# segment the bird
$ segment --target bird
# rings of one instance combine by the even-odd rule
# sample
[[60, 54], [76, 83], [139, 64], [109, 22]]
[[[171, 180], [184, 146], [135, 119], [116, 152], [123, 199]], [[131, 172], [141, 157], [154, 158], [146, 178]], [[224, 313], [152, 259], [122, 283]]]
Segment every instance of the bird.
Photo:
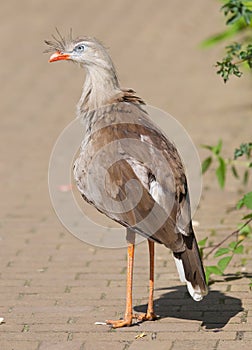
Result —
[[[184, 166], [176, 146], [167, 138], [163, 132], [152, 120], [145, 109], [145, 101], [132, 89], [121, 88], [114, 64], [105, 46], [95, 38], [86, 36], [73, 38], [72, 32], [65, 38], [57, 29], [57, 35], [52, 35], [52, 40], [45, 40], [47, 47], [46, 53], [51, 53], [49, 62], [66, 61], [77, 63], [87, 71], [80, 99], [77, 105], [76, 116], [82, 119], [84, 137], [80, 148], [80, 152], [74, 164], [73, 172], [77, 187], [84, 200], [95, 207], [99, 211], [126, 228], [127, 256], [126, 305], [123, 319], [105, 321], [113, 328], [118, 328], [132, 325], [136, 322], [151, 321], [158, 319], [154, 309], [154, 266], [155, 244], [162, 244], [172, 251], [180, 280], [186, 283], [189, 294], [196, 301], [200, 301], [208, 292], [204, 269], [192, 224], [189, 193]], [[133, 272], [136, 234], [146, 238], [148, 242], [150, 267], [149, 272], [149, 293], [146, 314], [133, 314], [132, 298]]]

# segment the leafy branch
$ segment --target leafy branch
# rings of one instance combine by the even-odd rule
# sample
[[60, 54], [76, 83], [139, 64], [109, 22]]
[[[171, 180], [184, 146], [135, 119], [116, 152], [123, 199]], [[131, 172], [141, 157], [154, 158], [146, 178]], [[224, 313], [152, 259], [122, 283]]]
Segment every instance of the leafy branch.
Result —
[[252, 44], [249, 44], [245, 47], [240, 44], [236, 42], [227, 46], [226, 47], [226, 55], [221, 61], [217, 61], [215, 66], [217, 67], [217, 74], [219, 74], [223, 79], [225, 83], [227, 82], [230, 76], [230, 75], [234, 75], [238, 77], [242, 77], [242, 73], [240, 70], [239, 65], [246, 62], [248, 64], [249, 68], [252, 68]]
[[[238, 65], [246, 62], [251, 69], [252, 67], [252, 45], [250, 42], [246, 47], [245, 44], [246, 39], [243, 39], [241, 43], [236, 43], [226, 46], [226, 56], [220, 61], [216, 62], [217, 72], [223, 79], [225, 83], [226, 83], [230, 75], [234, 75], [241, 78], [242, 73], [240, 70]], [[252, 1], [229, 0], [220, 8], [224, 12], [224, 16], [227, 18], [226, 23], [227, 26], [234, 26], [238, 28], [238, 31], [242, 31], [246, 28], [250, 28], [252, 17], [252, 12], [250, 8]]]
[[[215, 265], [206, 266], [206, 277], [209, 282], [211, 275], [224, 275], [226, 269], [235, 255], [244, 253], [244, 245], [242, 244], [245, 239], [252, 236], [252, 230], [250, 224], [252, 221], [252, 192], [248, 192], [239, 200], [236, 207], [240, 209], [244, 207], [250, 211], [247, 215], [243, 216], [242, 220], [246, 220], [244, 224], [239, 225], [237, 229], [228, 235], [220, 242], [215, 245], [206, 246], [208, 239], [208, 237], [199, 242], [200, 251], [205, 260], [212, 254], [215, 252], [214, 258], [220, 258]], [[203, 147], [207, 149], [211, 152], [211, 156], [207, 157], [202, 163], [202, 172], [205, 174], [215, 159], [218, 163], [215, 173], [221, 188], [224, 188], [225, 184], [226, 174], [228, 166], [231, 166], [231, 171], [236, 178], [239, 178], [238, 172], [236, 166], [237, 159], [241, 157], [245, 157], [245, 162], [238, 163], [246, 167], [243, 177], [243, 183], [248, 181], [249, 173], [248, 169], [252, 167], [251, 157], [252, 149], [252, 142], [240, 144], [240, 147], [235, 149], [233, 160], [225, 159], [221, 156], [222, 146], [222, 141], [220, 140], [216, 146], [203, 145]], [[235, 241], [230, 242], [228, 246], [223, 245], [235, 235]], [[207, 249], [211, 249], [205, 256], [204, 253]]]
[[228, 0], [221, 8], [221, 9], [224, 13], [224, 14], [227, 18], [226, 25], [231, 25], [239, 21], [243, 21], [246, 25], [250, 25], [251, 20], [252, 16], [252, 11], [251, 11], [249, 6], [252, 6], [251, 1], [247, 0], [248, 1], [234, 0]]
[[251, 37], [252, 21], [252, 0], [229, 0], [220, 8], [226, 19], [226, 24], [228, 28], [224, 31], [205, 40], [202, 44], [203, 47], [208, 47], [226, 39], [234, 36], [238, 34], [243, 34], [239, 38], [239, 43], [235, 42], [226, 46], [225, 48], [226, 54], [222, 59], [216, 62], [217, 73], [222, 77], [225, 83], [226, 83], [231, 75], [241, 77], [242, 73], [240, 69], [241, 63], [251, 69], [252, 67], [252, 41]]
[[[238, 36], [240, 42], [235, 42], [231, 43], [225, 47], [225, 56], [216, 63], [217, 74], [221, 76], [226, 84], [232, 74], [237, 77], [241, 77], [243, 73], [240, 69], [241, 65], [248, 68], [252, 69], [252, 37], [251, 33], [252, 27], [252, 0], [226, 0], [221, 9], [226, 19], [226, 29], [220, 33], [214, 35], [204, 41], [201, 45], [203, 47], [209, 47], [225, 40]], [[216, 265], [206, 266], [206, 275], [207, 281], [210, 281], [212, 275], [224, 275], [227, 268], [235, 255], [244, 253], [244, 247], [243, 243], [246, 238], [252, 237], [252, 230], [251, 226], [252, 218], [252, 192], [248, 192], [239, 200], [236, 206], [237, 209], [246, 208], [248, 211], [247, 215], [243, 216], [241, 220], [246, 220], [244, 224], [239, 224], [237, 229], [228, 235], [220, 242], [214, 245], [208, 243], [208, 237], [199, 242], [200, 251], [205, 260], [215, 252], [214, 256], [217, 260]], [[203, 147], [212, 153], [202, 162], [202, 173], [204, 173], [211, 167], [215, 166], [215, 172], [219, 185], [222, 189], [225, 187], [227, 170], [231, 170], [232, 175], [237, 179], [242, 179], [243, 186], [248, 183], [249, 176], [252, 165], [251, 157], [252, 153], [252, 142], [245, 143], [241, 144], [239, 148], [236, 148], [232, 159], [223, 157], [222, 152], [222, 139], [215, 146], [205, 145]], [[249, 285], [250, 290], [252, 291], [252, 278]], [[243, 170], [243, 177], [240, 176], [241, 166]], [[226, 243], [234, 237], [236, 238], [227, 245]], [[242, 259], [243, 265], [246, 259]], [[208, 250], [208, 254], [203, 254]]]
[[[205, 266], [206, 278], [208, 284], [212, 274], [220, 276], [224, 275], [226, 269], [230, 263], [233, 257], [238, 254], [242, 254], [244, 251], [244, 247], [243, 243], [244, 239], [251, 236], [252, 230], [249, 225], [252, 220], [252, 214], [249, 214], [250, 218], [236, 230], [231, 233], [225, 237], [222, 241], [215, 245], [207, 247], [206, 245], [208, 238], [201, 240], [198, 244], [200, 248], [200, 251], [203, 256], [205, 261], [211, 254], [213, 254], [215, 251], [214, 258], [222, 257], [218, 261], [216, 265]], [[223, 247], [223, 244], [227, 242], [227, 241], [234, 236], [236, 236], [236, 239], [230, 243], [227, 247]], [[211, 249], [204, 257], [203, 253], [207, 249]]]
[[[252, 168], [252, 163], [249, 159], [251, 158], [252, 148], [252, 142], [241, 144], [239, 148], [235, 149], [233, 159], [228, 158], [224, 158], [221, 153], [223, 144], [222, 140], [219, 140], [218, 144], [214, 146], [206, 145], [202, 145], [202, 147], [210, 151], [211, 155], [206, 158], [202, 163], [202, 173], [204, 174], [210, 167], [216, 161], [218, 165], [215, 171], [218, 182], [221, 188], [223, 189], [225, 185], [226, 181], [226, 174], [229, 167], [233, 175], [236, 179], [240, 179], [239, 171], [238, 170], [238, 166], [243, 168], [244, 172], [242, 178], [243, 185], [247, 185], [249, 178], [249, 168]], [[237, 160], [244, 155], [245, 161]]]
[[[234, 152], [234, 159], [236, 159], [245, 155], [247, 159], [251, 158], [252, 148], [252, 142], [248, 142], [250, 143], [242, 143], [239, 148], [236, 148]], [[252, 167], [252, 161], [249, 165], [249, 167]]]
[[[217, 257], [224, 254], [225, 253], [229, 252], [230, 250], [226, 248], [220, 248], [224, 243], [234, 236], [236, 236], [237, 242], [238, 243], [240, 243], [245, 238], [244, 233], [245, 231], [246, 233], [246, 238], [250, 230], [247, 230], [247, 226], [249, 225], [252, 220], [252, 215], [242, 226], [231, 233], [225, 237], [222, 241], [215, 245], [207, 248], [211, 248], [211, 249], [204, 257], [204, 259], [207, 259], [212, 253], [218, 249], [218, 250], [215, 255], [215, 257]], [[239, 236], [239, 234], [241, 235], [242, 239], [240, 240], [238, 240]], [[221, 251], [221, 255], [220, 253]]]

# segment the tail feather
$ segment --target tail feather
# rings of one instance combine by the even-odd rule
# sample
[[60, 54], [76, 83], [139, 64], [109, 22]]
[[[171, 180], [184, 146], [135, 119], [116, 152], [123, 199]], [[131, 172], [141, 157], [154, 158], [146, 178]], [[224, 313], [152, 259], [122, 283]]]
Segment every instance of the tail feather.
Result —
[[178, 253], [174, 253], [174, 257], [175, 261], [178, 271], [181, 282], [186, 282], [188, 291], [193, 299], [196, 301], [200, 301], [207, 294], [208, 290], [206, 282], [204, 270], [199, 251], [198, 246], [194, 234], [189, 235], [191, 236], [183, 236], [186, 247], [185, 251]]

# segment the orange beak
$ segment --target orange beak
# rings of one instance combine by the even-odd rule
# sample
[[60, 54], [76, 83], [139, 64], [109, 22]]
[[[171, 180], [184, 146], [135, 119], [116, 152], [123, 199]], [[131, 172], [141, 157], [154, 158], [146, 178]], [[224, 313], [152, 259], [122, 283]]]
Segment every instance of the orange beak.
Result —
[[49, 60], [49, 62], [54, 62], [60, 60], [66, 60], [70, 59], [70, 55], [69, 54], [65, 54], [58, 52], [56, 52], [52, 54]]

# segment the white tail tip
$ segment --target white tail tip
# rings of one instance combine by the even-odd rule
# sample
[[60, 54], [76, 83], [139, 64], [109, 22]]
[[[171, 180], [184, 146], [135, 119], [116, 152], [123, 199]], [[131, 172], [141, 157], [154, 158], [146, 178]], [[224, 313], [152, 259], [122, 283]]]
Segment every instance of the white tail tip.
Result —
[[201, 291], [199, 287], [200, 286], [193, 287], [191, 283], [192, 282], [187, 281], [185, 275], [183, 264], [182, 260], [177, 258], [174, 256], [175, 263], [177, 268], [181, 283], [182, 282], [186, 282], [187, 284], [187, 288], [189, 293], [193, 299], [193, 300], [197, 301], [201, 301], [203, 299], [204, 295]]
[[189, 293], [193, 299], [193, 300], [197, 301], [201, 301], [202, 300], [204, 295], [202, 293], [199, 287], [198, 286], [194, 287], [192, 286], [191, 282], [186, 281], [187, 285], [187, 288]]

